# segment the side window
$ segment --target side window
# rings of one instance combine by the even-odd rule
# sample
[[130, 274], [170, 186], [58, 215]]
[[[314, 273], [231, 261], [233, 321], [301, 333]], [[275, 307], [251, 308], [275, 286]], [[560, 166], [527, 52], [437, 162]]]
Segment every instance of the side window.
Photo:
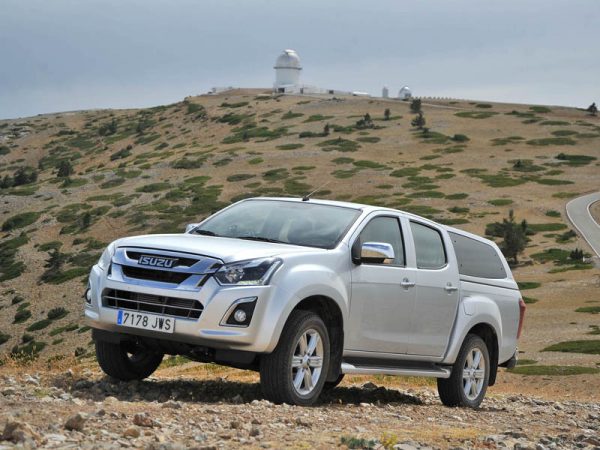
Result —
[[459, 266], [459, 273], [464, 275], [494, 279], [503, 279], [507, 277], [503, 264], [498, 253], [492, 246], [480, 241], [455, 233], [449, 232], [454, 247]]
[[417, 268], [424, 269], [438, 269], [442, 267], [446, 264], [446, 256], [442, 236], [438, 231], [428, 226], [415, 222], [410, 221], [410, 224], [416, 250], [416, 254]]
[[373, 219], [368, 223], [362, 231], [359, 237], [360, 243], [373, 242], [387, 243], [391, 245], [394, 251], [395, 258], [390, 264], [401, 266], [405, 266], [405, 258], [403, 241], [399, 221], [397, 218], [384, 216], [380, 216]]

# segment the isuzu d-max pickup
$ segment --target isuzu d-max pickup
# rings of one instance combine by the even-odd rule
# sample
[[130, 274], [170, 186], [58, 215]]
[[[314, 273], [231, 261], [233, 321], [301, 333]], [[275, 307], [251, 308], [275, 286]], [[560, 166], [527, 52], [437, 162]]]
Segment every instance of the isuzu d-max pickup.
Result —
[[498, 366], [512, 367], [516, 362], [518, 341], [526, 308], [506, 261], [495, 242], [394, 209], [334, 201], [284, 198], [254, 198], [237, 202], [178, 234], [148, 235], [118, 239], [109, 245], [91, 271], [85, 297], [85, 314], [93, 330], [97, 359], [104, 373], [121, 380], [140, 380], [154, 373], [165, 354], [183, 355], [191, 359], [259, 371], [264, 397], [276, 403], [312, 405], [323, 390], [335, 387], [346, 374], [381, 374], [437, 377], [439, 395], [444, 405], [477, 407], [496, 378]]

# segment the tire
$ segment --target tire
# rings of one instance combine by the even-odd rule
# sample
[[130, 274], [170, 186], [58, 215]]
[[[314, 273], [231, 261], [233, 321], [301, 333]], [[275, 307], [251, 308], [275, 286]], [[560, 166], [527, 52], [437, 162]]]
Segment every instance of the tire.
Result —
[[[292, 312], [285, 326], [275, 350], [271, 353], [261, 357], [260, 368], [261, 389], [265, 398], [277, 404], [284, 403], [292, 405], [309, 406], [316, 402], [324, 386], [327, 376], [330, 358], [330, 345], [328, 331], [322, 319], [316, 314], [310, 311], [297, 310]], [[313, 342], [316, 335], [320, 336]]]
[[157, 369], [161, 362], [164, 355], [139, 348], [133, 349], [126, 349], [123, 344], [111, 343], [105, 341], [95, 340], [95, 346], [97, 359], [100, 366], [104, 373], [111, 377], [124, 381], [141, 380], [151, 375]]
[[487, 346], [481, 337], [473, 334], [468, 334], [464, 341], [452, 370], [451, 375], [448, 379], [438, 378], [437, 383], [439, 396], [443, 404], [450, 407], [464, 407], [477, 408], [483, 400], [488, 386], [490, 371], [490, 361], [489, 352]]
[[326, 391], [332, 390], [338, 386], [342, 381], [343, 380], [345, 375], [342, 372], [335, 381], [326, 381], [324, 384], [323, 390]]

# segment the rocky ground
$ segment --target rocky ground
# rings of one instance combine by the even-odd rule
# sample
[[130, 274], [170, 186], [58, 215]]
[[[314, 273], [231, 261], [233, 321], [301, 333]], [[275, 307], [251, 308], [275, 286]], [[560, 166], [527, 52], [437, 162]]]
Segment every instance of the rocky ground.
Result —
[[213, 449], [242, 447], [251, 448], [382, 448], [417, 449], [427, 448], [534, 449], [600, 448], [600, 404], [571, 401], [552, 401], [520, 395], [489, 395], [478, 410], [446, 408], [441, 405], [433, 388], [423, 387], [408, 389], [388, 388], [371, 383], [353, 385], [347, 383], [324, 396], [323, 403], [311, 408], [276, 405], [262, 399], [258, 384], [217, 379], [201, 380], [182, 377], [171, 378], [162, 376], [129, 384], [114, 382], [91, 370], [73, 371], [69, 369], [61, 373], [24, 373], [20, 371], [7, 371], [0, 374], [0, 449], [16, 447], [79, 448]]

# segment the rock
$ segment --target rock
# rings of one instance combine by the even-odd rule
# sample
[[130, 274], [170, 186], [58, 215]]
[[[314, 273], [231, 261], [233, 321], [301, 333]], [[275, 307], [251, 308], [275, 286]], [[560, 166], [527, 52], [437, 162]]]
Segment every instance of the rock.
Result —
[[234, 420], [230, 422], [230, 428], [235, 429], [241, 429], [242, 427], [242, 426], [241, 422], [237, 421], [238, 420]]
[[373, 390], [377, 389], [377, 387], [374, 383], [370, 382], [366, 382], [362, 387], [363, 389], [368, 390]]
[[239, 394], [235, 396], [230, 400], [234, 403], [238, 404], [243, 403], [244, 400], [243, 397]]
[[139, 413], [134, 415], [133, 423], [138, 426], [151, 428], [155, 426], [156, 425], [154, 421], [149, 417], [147, 413]]
[[136, 428], [132, 427], [128, 427], [123, 433], [123, 437], [132, 438], [138, 438], [140, 435], [140, 431]]
[[255, 437], [259, 436], [261, 433], [259, 428], [255, 426], [253, 427], [252, 427], [249, 433], [250, 436]]
[[65, 423], [64, 428], [71, 431], [82, 431], [85, 423], [87, 419], [86, 415], [83, 413], [77, 413], [77, 414], [70, 416]]
[[34, 377], [30, 375], [26, 375], [24, 381], [27, 384], [31, 384], [37, 386], [39, 386], [40, 382], [38, 377]]
[[8, 388], [4, 388], [1, 392], [3, 396], [11, 396], [15, 394], [16, 392], [16, 390], [12, 387], [6, 387]]
[[307, 420], [308, 419], [301, 417], [297, 417], [295, 423], [299, 426], [307, 428], [311, 428], [312, 426], [311, 422]]
[[32, 429], [32, 428], [28, 423], [16, 421], [16, 420], [10, 418], [6, 423], [3, 433], [0, 436], [0, 440], [9, 441], [16, 444], [30, 441], [34, 441], [38, 443], [42, 440], [40, 435]]
[[162, 406], [163, 408], [180, 409], [182, 408], [182, 406], [180, 402], [169, 400], [171, 401], [164, 402]]

